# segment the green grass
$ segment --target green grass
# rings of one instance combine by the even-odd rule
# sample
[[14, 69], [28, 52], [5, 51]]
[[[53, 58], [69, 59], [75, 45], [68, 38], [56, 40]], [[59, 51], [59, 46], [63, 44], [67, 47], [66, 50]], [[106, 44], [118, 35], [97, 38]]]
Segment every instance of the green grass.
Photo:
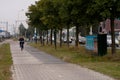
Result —
[[12, 60], [10, 52], [10, 45], [8, 44], [3, 44], [1, 45], [0, 46], [0, 80], [11, 80], [11, 73], [10, 69], [12, 64]]
[[71, 45], [68, 49], [68, 47], [64, 45], [64, 46], [61, 47], [63, 48], [57, 47], [57, 49], [53, 48], [55, 47], [50, 45], [41, 46], [40, 44], [36, 44], [32, 43], [33, 44], [29, 44], [39, 49], [52, 55], [60, 58], [65, 61], [72, 63], [77, 64], [82, 66], [96, 71], [107, 75], [112, 77], [118, 80], [120, 80], [120, 50], [117, 50], [117, 54], [113, 55], [111, 55], [110, 50], [108, 50], [108, 54], [102, 57], [98, 56], [96, 56], [96, 54], [92, 52], [85, 49], [84, 47], [80, 46], [77, 48], [76, 48], [72, 46]]

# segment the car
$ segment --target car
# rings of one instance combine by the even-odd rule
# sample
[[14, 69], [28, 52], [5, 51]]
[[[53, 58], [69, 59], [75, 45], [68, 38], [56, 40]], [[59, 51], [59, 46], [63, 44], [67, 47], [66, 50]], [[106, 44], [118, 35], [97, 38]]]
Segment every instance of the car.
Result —
[[[109, 48], [112, 44], [112, 42], [111, 35], [107, 35], [107, 45]], [[116, 47], [119, 47], [119, 41], [116, 37], [115, 39], [115, 43]]]
[[120, 36], [119, 34], [118, 39], [120, 42]]
[[118, 34], [118, 37], [117, 37], [120, 42], [120, 31]]
[[[67, 37], [63, 38], [62, 37], [62, 42], [67, 43]], [[72, 41], [69, 37], [69, 43], [72, 43]]]
[[80, 36], [79, 39], [79, 44], [85, 44], [86, 42], [86, 38], [82, 36]]

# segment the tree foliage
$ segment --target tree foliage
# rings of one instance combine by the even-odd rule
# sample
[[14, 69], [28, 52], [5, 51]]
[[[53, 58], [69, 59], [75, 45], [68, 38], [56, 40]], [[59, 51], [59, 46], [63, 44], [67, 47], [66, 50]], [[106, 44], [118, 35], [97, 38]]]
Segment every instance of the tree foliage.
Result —
[[21, 23], [19, 27], [19, 32], [21, 36], [26, 36], [26, 29], [22, 23]]

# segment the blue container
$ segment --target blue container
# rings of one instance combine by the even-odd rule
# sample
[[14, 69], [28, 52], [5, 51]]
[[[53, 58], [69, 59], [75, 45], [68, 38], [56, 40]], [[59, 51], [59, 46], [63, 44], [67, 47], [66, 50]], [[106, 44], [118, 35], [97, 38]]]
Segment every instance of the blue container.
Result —
[[98, 36], [94, 36], [90, 35], [91, 36], [86, 36], [86, 49], [90, 50], [94, 50], [95, 46], [94, 48], [94, 42], [97, 37]]

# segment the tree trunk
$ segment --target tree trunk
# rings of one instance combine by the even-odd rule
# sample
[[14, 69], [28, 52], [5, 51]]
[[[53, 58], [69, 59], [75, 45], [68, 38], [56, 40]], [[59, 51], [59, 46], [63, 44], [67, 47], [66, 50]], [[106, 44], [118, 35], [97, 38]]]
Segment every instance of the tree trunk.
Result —
[[47, 29], [47, 33], [46, 40], [47, 42], [46, 43], [48, 46], [48, 31]]
[[57, 42], [56, 37], [57, 35], [56, 34], [57, 32], [55, 27], [54, 34], [54, 40], [55, 50], [57, 47], [57, 43], [56, 45]]
[[62, 47], [62, 27], [60, 30], [60, 47]]
[[42, 39], [43, 47], [45, 44], [44, 37], [44, 33], [45, 33], [43, 30], [42, 37], [43, 35]]
[[76, 38], [75, 43], [75, 47], [78, 47], [78, 38], [79, 40], [78, 36], [79, 30], [78, 32], [79, 29], [77, 24], [76, 26]]
[[69, 48], [69, 25], [67, 25], [67, 45]]
[[116, 53], [115, 46], [115, 34], [114, 30], [115, 32], [114, 27], [114, 19], [115, 18], [111, 17], [111, 32], [112, 44], [112, 50], [111, 48], [112, 52], [111, 50], [112, 54], [115, 54]]
[[42, 31], [40, 31], [40, 42], [42, 46]]
[[52, 46], [52, 35], [53, 29], [51, 29], [50, 38], [51, 44]]

